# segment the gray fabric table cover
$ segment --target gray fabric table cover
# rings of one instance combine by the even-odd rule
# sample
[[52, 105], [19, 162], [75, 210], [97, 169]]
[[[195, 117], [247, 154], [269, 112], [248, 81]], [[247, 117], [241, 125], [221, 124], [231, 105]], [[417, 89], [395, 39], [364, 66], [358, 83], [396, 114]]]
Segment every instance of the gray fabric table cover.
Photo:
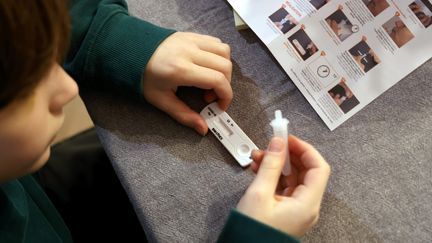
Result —
[[[316, 146], [332, 167], [332, 173], [322, 207], [320, 220], [316, 227], [303, 238], [303, 242], [432, 242], [432, 81], [430, 77], [432, 70], [430, 61], [401, 81], [333, 132], [329, 130], [265, 47], [251, 31], [237, 31], [234, 27], [232, 12], [228, 3], [223, 0], [184, 1], [180, 0], [129, 0], [129, 6], [132, 14], [159, 25], [183, 31], [191, 31], [217, 36], [232, 47], [233, 75], [232, 85], [235, 96], [228, 113], [260, 148], [265, 148], [272, 134], [269, 124], [274, 115], [274, 110], [279, 109], [289, 118], [291, 132]], [[180, 125], [163, 113], [145, 103], [101, 92], [85, 94], [84, 98], [103, 144], [151, 242], [211, 242], [217, 239], [230, 211], [236, 204], [254, 177], [250, 169], [242, 169], [212, 134], [202, 137], [190, 129]], [[205, 106], [197, 89], [184, 89], [179, 93], [197, 112]]]

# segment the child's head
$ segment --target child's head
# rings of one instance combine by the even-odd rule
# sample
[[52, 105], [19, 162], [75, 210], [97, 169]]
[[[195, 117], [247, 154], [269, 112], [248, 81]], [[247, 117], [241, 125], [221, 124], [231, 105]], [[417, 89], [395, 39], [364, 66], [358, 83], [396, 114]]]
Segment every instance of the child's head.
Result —
[[0, 183], [24, 175], [39, 169], [47, 161], [50, 151], [49, 147], [63, 120], [62, 107], [77, 95], [77, 87], [72, 78], [67, 75], [59, 64], [65, 53], [69, 39], [69, 24], [67, 8], [64, 0], [46, 0], [40, 1], [15, 0], [11, 1], [0, 1]]

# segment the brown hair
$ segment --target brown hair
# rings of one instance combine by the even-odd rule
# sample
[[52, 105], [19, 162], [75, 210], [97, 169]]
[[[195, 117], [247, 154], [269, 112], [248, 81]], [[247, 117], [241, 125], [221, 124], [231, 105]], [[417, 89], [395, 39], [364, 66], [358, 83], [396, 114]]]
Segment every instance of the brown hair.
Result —
[[2, 0], [0, 3], [0, 109], [6, 106], [16, 99], [28, 96], [34, 89], [39, 82], [48, 72], [55, 61], [60, 62], [64, 55], [69, 43], [69, 35], [70, 27], [66, 0]]

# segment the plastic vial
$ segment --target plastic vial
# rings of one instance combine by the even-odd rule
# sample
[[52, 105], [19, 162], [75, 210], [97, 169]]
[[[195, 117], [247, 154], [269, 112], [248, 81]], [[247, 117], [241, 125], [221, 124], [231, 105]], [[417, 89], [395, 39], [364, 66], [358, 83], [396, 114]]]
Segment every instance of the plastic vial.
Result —
[[[283, 139], [285, 142], [285, 149], [288, 149], [288, 126], [289, 122], [288, 119], [282, 117], [282, 114], [280, 110], [276, 110], [275, 113], [275, 119], [271, 121], [270, 125], [271, 125], [273, 129], [273, 133], [275, 137], [279, 137]], [[291, 173], [291, 169], [290, 158], [289, 150], [287, 150], [286, 153], [286, 158], [282, 173], [285, 177]]]

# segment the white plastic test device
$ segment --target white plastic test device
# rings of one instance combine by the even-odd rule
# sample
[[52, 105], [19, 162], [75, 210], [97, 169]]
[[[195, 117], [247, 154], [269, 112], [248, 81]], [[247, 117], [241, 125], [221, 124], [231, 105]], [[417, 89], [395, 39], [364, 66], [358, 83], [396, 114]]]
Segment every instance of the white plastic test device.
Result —
[[[284, 140], [286, 145], [284, 149], [288, 149], [288, 126], [289, 122], [288, 119], [282, 117], [282, 114], [280, 110], [276, 110], [275, 113], [275, 119], [271, 121], [270, 125], [272, 126], [274, 135], [275, 137], [279, 137], [283, 139]], [[285, 177], [291, 173], [291, 168], [289, 150], [288, 152], [287, 150], [285, 163], [283, 168], [282, 173]]]
[[204, 119], [207, 124], [209, 129], [231, 154], [235, 158], [239, 164], [243, 167], [247, 166], [252, 163], [252, 159], [250, 158], [252, 150], [258, 148], [234, 121], [228, 114], [219, 108], [218, 104], [214, 102], [205, 107], [200, 113], [200, 114]]

